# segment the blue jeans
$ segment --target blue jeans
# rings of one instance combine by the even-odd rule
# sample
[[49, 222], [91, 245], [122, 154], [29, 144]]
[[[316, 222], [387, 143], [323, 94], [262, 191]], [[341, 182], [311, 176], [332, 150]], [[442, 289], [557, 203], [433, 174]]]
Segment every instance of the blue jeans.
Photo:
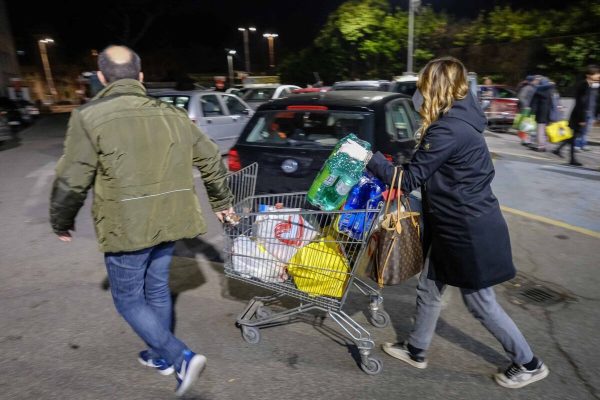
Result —
[[179, 369], [183, 359], [183, 351], [188, 347], [173, 335], [172, 330], [173, 307], [169, 284], [169, 270], [174, 248], [174, 242], [167, 242], [149, 248], [131, 252], [105, 253], [105, 259], [112, 296], [117, 310], [137, 334], [147, 345], [154, 356], [158, 355]]
[[587, 145], [587, 137], [588, 133], [592, 128], [594, 120], [594, 118], [590, 116], [589, 116], [587, 117], [586, 118], [586, 125], [581, 129], [579, 134], [575, 140], [575, 147], [582, 148]]

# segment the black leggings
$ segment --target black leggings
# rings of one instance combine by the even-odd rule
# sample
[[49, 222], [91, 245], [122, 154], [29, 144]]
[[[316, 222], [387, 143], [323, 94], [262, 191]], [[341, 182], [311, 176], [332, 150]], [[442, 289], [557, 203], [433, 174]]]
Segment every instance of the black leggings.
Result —
[[573, 137], [569, 139], [564, 141], [558, 146], [556, 150], [559, 152], [568, 144], [570, 144], [570, 161], [571, 163], [575, 162], [575, 147], [576, 139], [580, 136], [581, 132], [581, 128], [579, 128], [575, 130], [574, 131]]

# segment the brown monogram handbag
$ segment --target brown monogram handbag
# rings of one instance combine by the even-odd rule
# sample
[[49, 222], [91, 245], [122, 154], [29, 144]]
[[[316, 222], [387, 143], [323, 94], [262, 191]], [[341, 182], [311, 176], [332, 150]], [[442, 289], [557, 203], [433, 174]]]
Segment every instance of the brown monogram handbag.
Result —
[[[408, 199], [405, 203], [407, 211], [401, 211], [401, 199], [400, 190], [398, 190], [397, 201], [397, 211], [389, 213], [389, 208], [393, 196], [389, 195], [386, 203], [383, 220], [372, 238], [377, 244], [372, 272], [372, 277], [382, 289], [386, 285], [395, 285], [403, 282], [422, 271], [423, 267], [423, 254], [420, 233], [420, 226], [419, 221], [420, 213], [411, 211]], [[395, 184], [400, 189], [404, 170], [396, 167], [389, 193], [392, 194]]]

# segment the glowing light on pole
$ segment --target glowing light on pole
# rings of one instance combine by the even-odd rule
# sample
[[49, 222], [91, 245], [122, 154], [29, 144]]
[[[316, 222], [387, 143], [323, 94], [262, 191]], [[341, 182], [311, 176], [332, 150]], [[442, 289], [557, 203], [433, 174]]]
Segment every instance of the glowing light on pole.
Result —
[[262, 35], [264, 36], [263, 37], [267, 38], [268, 42], [269, 50], [269, 64], [270, 68], [274, 68], [275, 66], [274, 44], [274, 39], [278, 37], [279, 35], [275, 33], [266, 33]]
[[50, 38], [39, 39], [38, 42], [39, 48], [42, 61], [47, 82], [48, 88], [53, 99], [55, 99], [57, 94], [54, 83], [47, 53], [47, 44], [53, 44], [54, 40]]
[[229, 82], [230, 87], [234, 87], [234, 79], [233, 60], [233, 56], [238, 52], [235, 50], [227, 50], [227, 56], [228, 68], [229, 76], [230, 84]]
[[254, 27], [249, 27], [247, 28], [241, 27], [237, 29], [239, 30], [238, 31], [242, 32], [243, 36], [244, 45], [244, 49], [245, 63], [246, 72], [250, 72], [251, 70], [250, 60], [249, 39], [249, 32], [253, 32], [252, 33], [256, 32], [256, 28]]

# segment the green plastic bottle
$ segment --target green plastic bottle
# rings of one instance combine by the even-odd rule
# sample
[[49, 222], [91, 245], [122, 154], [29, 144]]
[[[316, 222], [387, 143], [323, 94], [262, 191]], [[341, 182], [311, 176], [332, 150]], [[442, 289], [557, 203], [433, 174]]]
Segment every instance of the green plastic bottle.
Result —
[[366, 166], [365, 161], [355, 159], [345, 153], [339, 152], [339, 148], [345, 143], [352, 141], [357, 143], [366, 150], [370, 150], [370, 143], [359, 139], [354, 134], [350, 134], [341, 140], [336, 146], [308, 191], [307, 198], [310, 203], [326, 211], [338, 210], [343, 204], [352, 187], [359, 181]]

